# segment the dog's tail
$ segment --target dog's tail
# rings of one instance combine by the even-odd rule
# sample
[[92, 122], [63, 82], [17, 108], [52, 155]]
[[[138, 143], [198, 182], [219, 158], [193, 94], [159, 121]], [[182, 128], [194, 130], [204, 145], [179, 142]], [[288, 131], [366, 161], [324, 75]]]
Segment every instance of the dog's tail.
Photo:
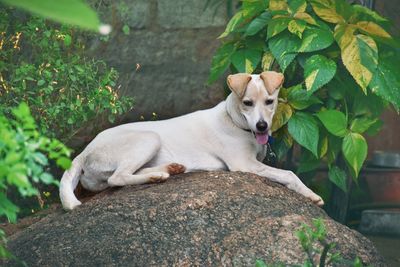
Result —
[[75, 208], [81, 204], [74, 194], [74, 191], [79, 181], [82, 169], [82, 164], [83, 157], [81, 153], [73, 160], [70, 169], [64, 172], [60, 184], [59, 194], [63, 208], [67, 210], [71, 210]]

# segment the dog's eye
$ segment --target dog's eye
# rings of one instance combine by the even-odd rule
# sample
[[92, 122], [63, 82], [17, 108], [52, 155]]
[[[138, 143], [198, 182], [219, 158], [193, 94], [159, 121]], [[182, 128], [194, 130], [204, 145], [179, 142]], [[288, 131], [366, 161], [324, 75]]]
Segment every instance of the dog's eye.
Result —
[[249, 100], [245, 100], [244, 102], [243, 100], [243, 104], [247, 106], [252, 106], [253, 104], [253, 102]]
[[265, 105], [271, 105], [274, 101], [271, 99], [267, 99], [265, 103], [267, 104]]

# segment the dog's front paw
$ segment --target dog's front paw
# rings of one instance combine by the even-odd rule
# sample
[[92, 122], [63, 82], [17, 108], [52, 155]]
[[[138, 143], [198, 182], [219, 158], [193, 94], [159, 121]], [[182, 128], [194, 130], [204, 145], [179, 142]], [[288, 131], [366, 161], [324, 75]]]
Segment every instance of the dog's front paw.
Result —
[[324, 202], [322, 198], [321, 197], [310, 190], [311, 192], [307, 197], [315, 204], [321, 207], [322, 206], [324, 205]]

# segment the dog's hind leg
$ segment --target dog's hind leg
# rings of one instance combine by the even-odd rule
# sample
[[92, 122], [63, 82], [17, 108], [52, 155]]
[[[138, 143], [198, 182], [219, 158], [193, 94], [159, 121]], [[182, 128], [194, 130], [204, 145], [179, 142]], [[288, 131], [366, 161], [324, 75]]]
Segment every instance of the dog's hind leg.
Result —
[[148, 132], [141, 132], [129, 137], [129, 147], [120, 152], [118, 156], [121, 160], [119, 161], [118, 166], [112, 175], [107, 180], [108, 186], [115, 186], [134, 185], [148, 183], [154, 181], [166, 180], [169, 176], [169, 173], [165, 171], [155, 171], [143, 174], [134, 174], [138, 170], [155, 156], [160, 149], [161, 145], [160, 137], [156, 133]]
[[176, 163], [169, 163], [171, 164], [166, 164], [158, 166], [146, 168], [144, 168], [138, 171], [136, 174], [145, 174], [157, 172], [166, 172], [170, 174], [170, 175], [174, 175], [178, 174], [183, 173], [186, 171], [186, 167], [184, 165]]
[[[167, 179], [172, 175], [181, 174], [179, 173], [184, 173], [186, 169], [183, 165], [175, 163], [170, 163], [172, 164], [167, 164], [154, 167], [145, 168], [141, 170], [134, 174], [127, 173], [126, 171], [120, 171], [108, 179], [108, 184], [112, 186], [117, 186], [130, 185], [141, 184], [153, 182], [159, 182], [163, 181]], [[114, 178], [111, 180], [109, 179]]]
[[153, 167], [141, 169], [140, 171], [134, 174], [130, 174], [131, 168], [121, 169], [117, 170], [108, 180], [108, 184], [111, 186], [138, 185], [139, 184], [149, 183], [160, 182], [164, 181], [170, 177], [170, 175], [174, 175], [185, 172], [186, 168], [183, 165], [175, 163], [174, 163]]
[[160, 148], [161, 144], [160, 138], [157, 134], [150, 132], [142, 132], [133, 137], [134, 138], [131, 143], [130, 148], [124, 151], [123, 160], [119, 164], [117, 168], [114, 172], [111, 177], [108, 178], [107, 182], [109, 186], [116, 186], [135, 185], [166, 180], [170, 175], [167, 168], [155, 167], [142, 169], [148, 171], [143, 173], [136, 173], [138, 169], [139, 169], [148, 162], [156, 155]]

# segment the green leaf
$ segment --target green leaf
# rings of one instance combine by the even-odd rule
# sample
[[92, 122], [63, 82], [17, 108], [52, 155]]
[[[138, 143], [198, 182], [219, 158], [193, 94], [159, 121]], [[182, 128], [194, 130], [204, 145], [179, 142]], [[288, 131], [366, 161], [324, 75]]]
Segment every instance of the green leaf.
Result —
[[392, 104], [398, 110], [400, 110], [400, 71], [397, 63], [398, 61], [398, 56], [392, 61], [385, 59], [380, 59], [378, 66], [369, 85], [372, 92], [381, 97]]
[[328, 22], [337, 24], [338, 23], [344, 23], [345, 21], [344, 17], [340, 14], [337, 11], [336, 0], [310, 0], [310, 2], [315, 13], [322, 19]]
[[40, 177], [41, 182], [43, 182], [45, 184], [50, 184], [55, 182], [55, 181], [52, 175], [48, 173], [45, 172], [41, 174]]
[[286, 10], [287, 10], [288, 7], [287, 2], [286, 0], [270, 0], [269, 3], [269, 9], [273, 11]]
[[263, 71], [267, 71], [271, 70], [271, 67], [274, 61], [274, 57], [272, 53], [269, 51], [268, 51], [263, 54], [262, 61], [261, 66], [262, 64], [262, 69]]
[[35, 152], [32, 156], [35, 161], [41, 165], [44, 166], [48, 164], [48, 160], [46, 156], [43, 154], [39, 152]]
[[363, 34], [354, 35], [355, 29], [350, 26], [339, 26], [335, 31], [335, 37], [342, 51], [342, 60], [345, 66], [350, 73], [366, 94], [366, 89], [372, 78], [378, 64], [378, 50], [376, 44], [372, 38]]
[[304, 0], [291, 0], [288, 2], [289, 8], [290, 13], [294, 14], [298, 12], [305, 12], [307, 5], [306, 1]]
[[74, 25], [86, 29], [97, 31], [99, 31], [100, 26], [100, 22], [95, 11], [90, 8], [87, 4], [82, 1], [78, 0], [56, 0], [58, 1], [50, 0], [0, 0], [3, 2], [10, 5], [22, 8], [26, 10], [36, 14], [62, 23]]
[[368, 130], [371, 126], [375, 124], [378, 120], [377, 118], [373, 118], [365, 117], [366, 116], [358, 118], [357, 118], [353, 120], [351, 124], [350, 129], [352, 132], [361, 133], [359, 134], [363, 133]]
[[312, 105], [322, 103], [319, 99], [310, 92], [308, 92], [304, 89], [303, 88], [301, 84], [297, 85], [290, 88], [288, 88], [288, 95], [287, 99], [289, 104], [295, 109], [298, 110], [302, 110], [307, 108]]
[[250, 49], [240, 49], [235, 52], [231, 57], [232, 63], [237, 70], [242, 73], [252, 73], [256, 68], [258, 64], [261, 60], [262, 52], [258, 50]]
[[318, 113], [316, 115], [320, 120], [327, 130], [332, 134], [336, 136], [343, 137], [348, 133], [347, 125], [348, 123], [345, 114], [339, 111], [335, 110], [326, 110]]
[[67, 33], [64, 37], [64, 45], [68, 47], [69, 46], [71, 45], [72, 41], [72, 39], [70, 35], [68, 34]]
[[41, 86], [45, 84], [45, 81], [43, 80], [39, 80], [37, 83], [38, 86]]
[[320, 159], [315, 157], [312, 153], [307, 150], [303, 151], [305, 152], [302, 151], [300, 159], [299, 166], [296, 172], [298, 174], [310, 172], [316, 169], [321, 165], [321, 161]]
[[287, 32], [282, 33], [270, 39], [268, 43], [271, 51], [275, 58], [278, 62], [283, 73], [289, 65], [295, 58], [297, 54], [296, 52], [288, 52], [291, 51], [297, 51], [300, 46], [301, 40], [296, 36]]
[[259, 14], [266, 9], [266, 5], [265, 1], [245, 1], [242, 5], [242, 9], [237, 12], [231, 19], [228, 23], [226, 28], [225, 31], [217, 38], [223, 38], [227, 36], [231, 33], [237, 31], [242, 28], [246, 21], [247, 22], [253, 17]]
[[304, 21], [311, 25], [317, 25], [316, 21], [315, 20], [312, 16], [305, 12], [296, 12], [298, 13], [294, 14], [293, 18], [299, 19]]
[[12, 112], [15, 117], [21, 120], [24, 120], [24, 118], [29, 117], [31, 117], [30, 112], [30, 110], [28, 106], [25, 102], [21, 102], [18, 107], [13, 109]]
[[330, 168], [328, 173], [329, 179], [329, 180], [345, 192], [347, 192], [348, 191], [347, 186], [347, 177], [345, 171], [336, 166], [334, 166]]
[[285, 103], [279, 103], [277, 109], [273, 118], [272, 124], [271, 131], [274, 132], [281, 128], [282, 126], [286, 124], [291, 117], [293, 112], [291, 106]]
[[[5, 165], [3, 168], [6, 168], [22, 160], [22, 154], [21, 152], [9, 151], [9, 153], [8, 151], [4, 160], [4, 163], [9, 166], [6, 167]], [[1, 171], [0, 172], [1, 173], [2, 173]], [[0, 175], [1, 178], [1, 174]]]
[[225, 30], [218, 38], [223, 38], [227, 36], [232, 32], [236, 30], [239, 26], [241, 26], [244, 21], [246, 18], [246, 11], [244, 10], [240, 10], [234, 15], [228, 23]]
[[330, 46], [334, 41], [333, 35], [331, 31], [326, 29], [314, 28], [309, 28], [304, 31], [301, 45], [298, 50], [300, 52], [311, 52], [321, 50], [326, 48]]
[[363, 136], [357, 133], [348, 133], [343, 140], [342, 149], [343, 154], [346, 160], [351, 167], [355, 173], [356, 177], [357, 177], [367, 156], [367, 152], [368, 148], [367, 143]]
[[268, 50], [267, 45], [266, 47], [266, 42], [260, 38], [256, 36], [251, 36], [245, 39], [245, 47], [243, 48], [254, 50], [258, 50], [262, 52]]
[[269, 11], [266, 11], [251, 21], [245, 32], [245, 36], [251, 36], [256, 34], [264, 28], [266, 27], [268, 23], [271, 19], [271, 15]]
[[19, 188], [21, 187], [23, 188], [27, 188], [31, 186], [31, 184], [26, 174], [27, 173], [22, 172], [12, 171], [8, 174], [7, 178], [7, 182], [16, 186]]
[[130, 33], [130, 27], [129, 26], [125, 24], [122, 28], [122, 30], [125, 35], [129, 35]]
[[256, 260], [255, 267], [268, 267], [264, 261], [262, 260]]
[[373, 21], [380, 24], [386, 24], [388, 27], [390, 23], [387, 21], [389, 20], [381, 16], [377, 13], [366, 7], [359, 5], [353, 5], [352, 8], [353, 13], [351, 18], [349, 20], [350, 22], [365, 21]]
[[19, 212], [19, 208], [11, 202], [3, 192], [0, 192], [0, 216], [4, 214], [11, 223], [15, 223], [17, 218], [17, 213]]
[[340, 151], [341, 151], [342, 143], [342, 139], [341, 137], [337, 137], [333, 135], [328, 135], [328, 148], [326, 156], [329, 165], [337, 161], [336, 160]]
[[370, 126], [368, 130], [365, 132], [370, 136], [374, 136], [379, 133], [379, 132], [381, 129], [383, 125], [383, 121], [379, 119], [374, 123], [374, 124]]
[[314, 92], [326, 84], [335, 76], [336, 70], [336, 65], [334, 61], [325, 57], [321, 55], [315, 55], [306, 60], [304, 71], [305, 82], [307, 90]]
[[296, 112], [291, 118], [288, 123], [288, 130], [291, 135], [296, 142], [307, 149], [311, 152], [318, 158], [318, 148], [319, 132], [318, 125], [316, 121], [313, 116], [307, 113], [301, 112]]
[[365, 33], [370, 34], [368, 35], [376, 36], [384, 38], [391, 38], [391, 35], [388, 33], [381, 27], [375, 23], [370, 21], [360, 21], [356, 23], [356, 25], [359, 29]]
[[319, 142], [318, 151], [319, 158], [320, 158], [324, 157], [327, 153], [328, 149], [328, 137], [321, 134]]
[[69, 158], [65, 157], [61, 157], [59, 158], [58, 158], [56, 162], [57, 164], [57, 165], [66, 170], [70, 168], [71, 166], [71, 160]]
[[278, 160], [282, 160], [287, 154], [288, 150], [293, 146], [293, 139], [288, 132], [287, 127], [286, 125], [285, 125], [272, 135], [276, 138], [275, 140], [272, 144], [272, 148], [276, 155], [278, 159]]
[[306, 27], [306, 22], [301, 20], [291, 20], [288, 25], [288, 30], [292, 33], [296, 35], [301, 39], [302, 37], [302, 35]]
[[278, 17], [280, 18], [275, 18], [270, 21], [268, 25], [267, 32], [267, 39], [269, 39], [282, 32], [286, 29], [288, 28], [289, 22], [293, 19], [286, 17]]
[[235, 45], [232, 43], [226, 43], [221, 46], [218, 49], [212, 60], [212, 64], [210, 74], [208, 80], [209, 84], [217, 80], [219, 76], [220, 76], [224, 73], [231, 63], [231, 57], [232, 55], [235, 51]]

